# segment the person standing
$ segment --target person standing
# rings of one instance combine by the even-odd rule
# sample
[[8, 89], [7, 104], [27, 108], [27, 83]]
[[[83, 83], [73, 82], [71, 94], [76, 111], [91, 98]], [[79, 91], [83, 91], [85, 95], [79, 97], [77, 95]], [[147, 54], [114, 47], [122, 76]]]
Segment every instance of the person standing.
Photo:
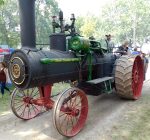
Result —
[[128, 46], [129, 42], [127, 41], [125, 41], [118, 49], [116, 52], [116, 53], [120, 53], [122, 55], [130, 55], [131, 53]]
[[141, 48], [141, 51], [150, 56], [150, 39], [148, 38], [146, 38], [144, 43], [143, 44]]
[[146, 53], [142, 52], [141, 55], [142, 60], [143, 58], [144, 68], [144, 81], [146, 78], [146, 74], [148, 67], [149, 60], [148, 59], [146, 56]]
[[0, 80], [1, 88], [2, 98], [4, 94], [4, 90], [6, 89], [11, 95], [11, 93], [8, 87], [6, 87], [6, 83], [8, 79], [7, 77], [8, 77], [7, 73], [8, 74], [7, 70], [6, 65], [4, 62], [0, 62]]
[[135, 47], [132, 53], [132, 55], [140, 55], [141, 53], [142, 52], [138, 51], [137, 47]]
[[109, 34], [104, 36], [106, 36], [105, 42], [106, 40], [108, 50], [110, 51], [108, 52], [113, 52], [113, 49], [115, 45], [114, 44], [111, 39], [113, 37]]

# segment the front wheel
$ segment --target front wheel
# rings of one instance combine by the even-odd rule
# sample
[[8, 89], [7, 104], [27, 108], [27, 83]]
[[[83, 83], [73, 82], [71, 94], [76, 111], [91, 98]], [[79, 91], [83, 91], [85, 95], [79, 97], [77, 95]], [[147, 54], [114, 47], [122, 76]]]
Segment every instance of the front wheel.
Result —
[[69, 89], [62, 93], [59, 97], [55, 104], [53, 115], [54, 124], [59, 133], [64, 136], [71, 137], [75, 135], [80, 132], [80, 131], [83, 127], [86, 121], [87, 116], [88, 112], [88, 101], [86, 96], [84, 92], [81, 90], [77, 88], [69, 88]]
[[22, 90], [15, 88], [12, 94], [11, 99], [11, 108], [13, 113], [19, 118], [24, 120], [28, 120], [33, 118], [37, 116], [40, 112], [41, 114], [42, 107], [34, 104], [32, 103], [31, 102], [32, 99], [36, 99], [40, 97], [39, 90], [38, 88], [34, 88], [23, 90]]

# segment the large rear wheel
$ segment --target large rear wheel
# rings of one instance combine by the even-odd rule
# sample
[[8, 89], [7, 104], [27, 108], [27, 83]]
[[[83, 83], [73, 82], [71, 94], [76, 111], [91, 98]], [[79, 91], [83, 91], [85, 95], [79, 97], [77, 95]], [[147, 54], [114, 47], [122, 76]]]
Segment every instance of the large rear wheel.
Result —
[[86, 96], [84, 92], [81, 90], [77, 88], [69, 88], [69, 89], [62, 93], [59, 97], [55, 104], [54, 110], [53, 114], [54, 124], [59, 133], [64, 136], [71, 137], [75, 135], [80, 132], [80, 131], [83, 127], [85, 123], [87, 117], [88, 111], [88, 101]]
[[143, 83], [144, 77], [143, 61], [140, 56], [123, 56], [116, 61], [115, 78], [115, 83], [117, 94], [122, 97], [128, 99], [138, 99], [141, 95]]

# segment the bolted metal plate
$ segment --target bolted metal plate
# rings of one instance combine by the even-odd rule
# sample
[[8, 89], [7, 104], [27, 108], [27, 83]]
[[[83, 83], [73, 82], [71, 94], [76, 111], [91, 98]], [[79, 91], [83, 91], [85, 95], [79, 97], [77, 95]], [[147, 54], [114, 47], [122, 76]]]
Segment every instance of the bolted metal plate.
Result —
[[10, 75], [15, 84], [20, 85], [24, 82], [25, 78], [25, 65], [22, 59], [18, 57], [15, 57], [11, 59], [10, 62], [10, 67], [9, 65], [10, 69]]

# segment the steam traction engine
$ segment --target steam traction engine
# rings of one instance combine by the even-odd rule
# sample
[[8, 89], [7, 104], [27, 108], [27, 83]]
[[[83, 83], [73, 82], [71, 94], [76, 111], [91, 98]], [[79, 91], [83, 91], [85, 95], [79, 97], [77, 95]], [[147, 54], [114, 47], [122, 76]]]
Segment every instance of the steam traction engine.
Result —
[[[63, 20], [63, 13], [59, 12], [59, 24], [53, 16], [53, 34], [50, 35], [50, 50], [36, 49], [35, 32], [35, 0], [19, 0], [21, 28], [21, 36], [22, 48], [14, 52], [11, 56], [9, 67], [10, 78], [16, 87], [12, 95], [11, 104], [13, 113], [18, 117], [22, 119], [27, 120], [37, 116], [41, 111], [42, 108], [50, 109], [54, 108], [53, 117], [55, 126], [60, 134], [70, 137], [75, 135], [84, 127], [88, 112], [88, 102], [86, 94], [94, 95], [98, 95], [102, 93], [111, 93], [113, 88], [115, 88], [117, 94], [121, 97], [128, 99], [137, 99], [141, 96], [141, 92], [143, 83], [143, 64], [141, 58], [138, 56], [134, 57], [126, 56], [122, 56], [118, 58], [115, 54], [109, 52], [109, 48], [103, 48], [99, 42], [93, 39], [87, 39], [77, 34], [75, 30], [75, 18], [73, 14], [71, 17], [71, 25], [64, 25]], [[70, 80], [73, 86], [60, 94], [56, 102], [55, 103], [51, 96], [51, 90], [53, 83], [55, 83]], [[59, 33], [54, 32], [60, 30]], [[70, 32], [67, 35], [66, 31]]]

